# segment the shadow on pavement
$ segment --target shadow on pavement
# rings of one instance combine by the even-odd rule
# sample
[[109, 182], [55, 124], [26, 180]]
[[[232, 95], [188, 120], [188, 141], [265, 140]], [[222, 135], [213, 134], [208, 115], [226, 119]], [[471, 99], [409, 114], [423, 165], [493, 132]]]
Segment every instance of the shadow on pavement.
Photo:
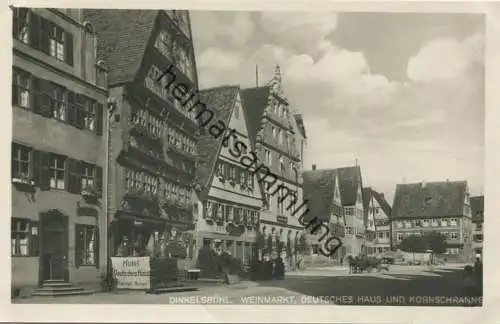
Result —
[[348, 305], [389, 305], [412, 306], [482, 306], [482, 297], [465, 297], [462, 288], [462, 271], [458, 269], [445, 272], [439, 272], [432, 276], [405, 274], [394, 274], [386, 273], [376, 276], [353, 275], [328, 277], [322, 276], [294, 277], [279, 281], [262, 282], [258, 283], [264, 287], [280, 287], [303, 295], [319, 297], [323, 295], [329, 304]]

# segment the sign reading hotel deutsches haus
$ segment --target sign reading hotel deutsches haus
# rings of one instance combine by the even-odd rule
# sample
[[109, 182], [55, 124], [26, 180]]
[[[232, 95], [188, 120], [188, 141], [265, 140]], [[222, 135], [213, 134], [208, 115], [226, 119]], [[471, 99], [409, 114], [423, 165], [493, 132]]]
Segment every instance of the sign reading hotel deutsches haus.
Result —
[[113, 272], [117, 281], [117, 289], [133, 289], [142, 290], [150, 288], [150, 263], [149, 257], [111, 257]]

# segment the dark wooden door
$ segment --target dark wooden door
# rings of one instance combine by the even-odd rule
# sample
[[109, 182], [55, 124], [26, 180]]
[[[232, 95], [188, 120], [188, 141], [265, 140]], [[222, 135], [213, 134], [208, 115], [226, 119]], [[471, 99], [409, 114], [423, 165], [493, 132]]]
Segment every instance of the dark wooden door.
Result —
[[46, 216], [42, 222], [42, 270], [42, 280], [68, 280], [68, 262], [67, 258], [68, 250], [68, 242], [67, 219], [63, 217], [51, 216]]

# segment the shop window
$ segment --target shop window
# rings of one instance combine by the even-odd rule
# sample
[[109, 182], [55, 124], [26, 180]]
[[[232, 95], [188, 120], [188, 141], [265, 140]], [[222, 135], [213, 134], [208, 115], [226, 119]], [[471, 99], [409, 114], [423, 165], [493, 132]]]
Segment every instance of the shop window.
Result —
[[75, 258], [76, 266], [98, 266], [98, 232], [97, 227], [88, 225], [76, 224], [75, 229], [76, 233], [75, 234], [76, 241], [75, 254], [76, 254]]

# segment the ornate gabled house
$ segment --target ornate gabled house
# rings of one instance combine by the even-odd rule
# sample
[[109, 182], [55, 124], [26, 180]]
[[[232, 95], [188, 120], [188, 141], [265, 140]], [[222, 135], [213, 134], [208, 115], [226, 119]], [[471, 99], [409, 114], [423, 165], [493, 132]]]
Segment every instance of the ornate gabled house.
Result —
[[344, 244], [346, 247], [346, 255], [356, 256], [362, 253], [366, 253], [365, 248], [365, 238], [364, 213], [361, 169], [358, 165], [353, 167], [345, 167], [336, 169], [339, 179], [341, 198], [344, 210], [345, 224], [345, 239]]
[[[329, 254], [329, 251], [323, 248], [328, 238], [333, 236], [337, 237], [342, 241], [344, 237], [344, 216], [340, 192], [339, 182], [336, 170], [329, 169], [325, 170], [317, 170], [314, 164], [311, 171], [305, 171], [303, 175], [304, 180], [303, 185], [304, 198], [307, 199], [310, 211], [305, 217], [307, 221], [315, 224], [319, 221], [311, 221], [316, 218], [327, 226], [319, 229], [317, 233], [312, 233], [310, 239], [312, 243], [313, 257], [319, 261], [324, 260], [323, 254]], [[346, 249], [343, 247], [329, 258], [340, 263], [345, 254]], [[314, 231], [311, 227], [310, 231]]]
[[[207, 245], [218, 251], [225, 251], [240, 259], [245, 265], [250, 263], [256, 240], [256, 231], [259, 221], [259, 215], [262, 203], [261, 189], [258, 185], [256, 175], [247, 170], [237, 157], [246, 150], [250, 151], [253, 146], [248, 137], [248, 129], [245, 108], [242, 104], [239, 86], [223, 86], [200, 91], [200, 98], [214, 114], [215, 119], [224, 124], [225, 132], [216, 134], [209, 130], [202, 129], [198, 142], [198, 150], [200, 162], [196, 172], [201, 190], [197, 192], [198, 204], [198, 218], [196, 225], [195, 237], [197, 250]], [[236, 136], [227, 137], [230, 133]]]
[[[109, 190], [110, 256], [134, 256], [149, 252], [169, 241], [179, 241], [185, 246], [188, 257], [192, 257], [192, 231], [194, 227], [193, 216], [192, 187], [195, 178], [196, 162], [196, 135], [198, 127], [194, 112], [188, 110], [189, 104], [180, 101], [178, 92], [196, 89], [198, 84], [189, 15], [188, 11], [180, 10], [85, 10], [85, 18], [94, 25], [99, 41], [98, 55], [107, 61], [109, 72], [109, 97], [116, 107], [110, 126], [109, 145]], [[180, 84], [185, 85], [183, 90], [178, 89]]]
[[28, 8], [12, 7], [13, 13], [12, 74], [12, 135], [11, 176], [12, 188], [11, 237], [12, 287], [23, 294], [30, 294], [33, 288], [44, 285], [33, 294], [53, 294], [53, 282], [57, 282], [68, 293], [78, 293], [78, 288], [72, 291], [71, 284], [99, 284], [99, 273], [106, 268], [106, 200], [105, 194], [106, 138], [107, 126], [105, 122], [107, 110], [106, 71], [95, 55], [97, 41], [91, 25], [83, 19], [82, 9]]
[[[266, 237], [267, 242], [281, 242], [282, 244], [270, 244], [267, 249], [273, 257], [280, 253], [284, 257], [291, 254], [295, 255], [298, 250], [298, 243], [303, 227], [299, 222], [299, 213], [294, 213], [295, 206], [299, 206], [302, 202], [302, 159], [301, 150], [305, 142], [305, 133], [303, 125], [299, 126], [295, 117], [297, 115], [283, 93], [281, 75], [279, 66], [277, 66], [273, 79], [266, 85], [242, 90], [243, 103], [248, 114], [249, 133], [251, 140], [255, 141], [257, 158], [269, 169], [268, 173], [259, 177], [260, 182], [264, 183], [264, 206], [260, 216], [260, 230]], [[284, 190], [275, 191], [279, 186], [286, 187]], [[303, 130], [303, 135], [299, 132], [299, 127]]]
[[385, 199], [384, 194], [376, 191], [373, 189], [368, 187], [363, 189], [364, 211], [364, 219], [366, 230], [366, 236], [367, 254], [380, 253], [390, 251], [390, 241], [391, 237], [390, 220], [391, 208]]
[[476, 196], [470, 198], [471, 210], [472, 214], [473, 230], [473, 245], [474, 253], [482, 255], [483, 253], [483, 244], [484, 236], [483, 232], [484, 228], [484, 196]]
[[420, 234], [430, 231], [438, 231], [447, 237], [446, 253], [449, 259], [455, 258], [464, 261], [469, 260], [472, 256], [472, 224], [471, 205], [468, 186], [466, 181], [447, 181], [438, 182], [403, 184], [398, 184], [396, 188], [393, 206], [391, 214], [392, 230], [392, 245], [393, 249], [397, 248], [405, 236], [413, 234]]

